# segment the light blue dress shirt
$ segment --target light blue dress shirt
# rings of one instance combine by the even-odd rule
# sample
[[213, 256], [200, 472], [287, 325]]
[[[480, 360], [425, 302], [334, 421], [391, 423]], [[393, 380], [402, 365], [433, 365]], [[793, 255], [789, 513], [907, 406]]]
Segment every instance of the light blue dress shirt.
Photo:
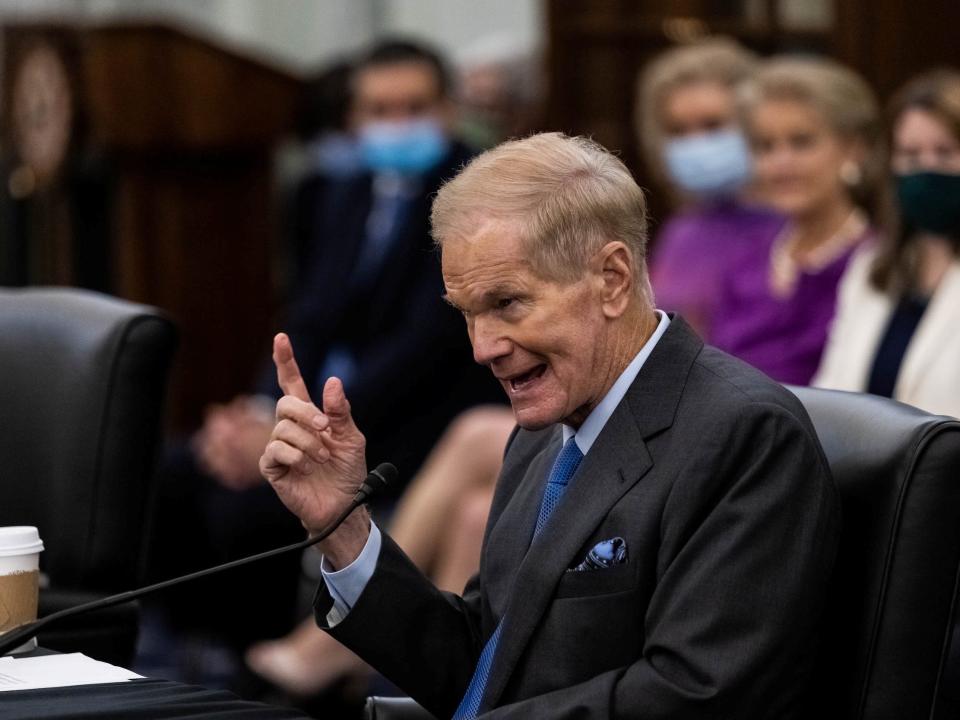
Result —
[[[327, 615], [327, 622], [330, 628], [343, 620], [356, 603], [373, 574], [378, 560], [382, 542], [381, 533], [376, 524], [371, 521], [370, 535], [361, 553], [351, 564], [337, 571], [333, 571], [324, 559], [321, 565], [322, 576], [333, 600], [333, 604]], [[578, 430], [566, 425], [562, 426], [563, 442], [572, 436], [585, 457], [600, 433], [636, 378], [647, 359], [671, 323], [666, 313], [657, 310], [659, 322], [654, 332]]]

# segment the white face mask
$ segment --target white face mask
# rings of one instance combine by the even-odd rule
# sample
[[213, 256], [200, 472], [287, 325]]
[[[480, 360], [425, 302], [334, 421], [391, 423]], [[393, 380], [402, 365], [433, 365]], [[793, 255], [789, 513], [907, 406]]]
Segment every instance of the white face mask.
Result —
[[673, 182], [686, 192], [701, 197], [729, 196], [735, 194], [750, 180], [752, 161], [747, 143], [741, 131], [730, 128], [671, 140], [666, 143], [664, 153], [668, 173]]

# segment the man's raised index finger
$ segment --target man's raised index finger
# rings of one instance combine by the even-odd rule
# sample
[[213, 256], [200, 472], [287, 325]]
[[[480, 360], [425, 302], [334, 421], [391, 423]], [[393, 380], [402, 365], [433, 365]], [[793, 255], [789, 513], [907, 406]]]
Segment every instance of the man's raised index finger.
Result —
[[279, 333], [274, 337], [273, 352], [273, 359], [277, 370], [278, 382], [284, 394], [293, 396], [306, 402], [311, 402], [310, 396], [297, 364], [289, 337], [284, 333]]

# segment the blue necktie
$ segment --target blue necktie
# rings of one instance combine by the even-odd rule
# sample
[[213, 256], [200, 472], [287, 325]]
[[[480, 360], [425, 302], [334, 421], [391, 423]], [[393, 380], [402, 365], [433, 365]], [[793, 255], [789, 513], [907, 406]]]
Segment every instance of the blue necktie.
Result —
[[[566, 443], [557, 457], [551, 470], [544, 492], [534, 532], [534, 539], [539, 534], [561, 499], [571, 478], [584, 457], [572, 436]], [[454, 715], [452, 720], [471, 720], [477, 716], [489, 676], [503, 623], [502, 619], [482, 650], [476, 669], [463, 698]]]

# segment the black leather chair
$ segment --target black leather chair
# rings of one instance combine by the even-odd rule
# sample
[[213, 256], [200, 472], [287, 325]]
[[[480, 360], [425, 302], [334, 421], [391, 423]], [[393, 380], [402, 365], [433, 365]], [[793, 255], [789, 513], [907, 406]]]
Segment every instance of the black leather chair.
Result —
[[[40, 592], [40, 615], [137, 586], [143, 579], [150, 507], [155, 491], [155, 466], [167, 376], [177, 337], [172, 323], [154, 309], [78, 289], [0, 289], [0, 503], [0, 525], [37, 525], [45, 546], [40, 565], [50, 584]], [[130, 664], [134, 650], [138, 619], [137, 606], [127, 605], [77, 619], [40, 635], [41, 645], [61, 651], [78, 651], [118, 664]]]
[[828, 603], [827, 630], [817, 672], [811, 717], [875, 720], [960, 718], [957, 646], [952, 641], [957, 618], [957, 585], [960, 572], [960, 420], [926, 414], [912, 407], [870, 395], [792, 387], [811, 416], [843, 499], [843, 527], [841, 543]]
[[[960, 718], [960, 634], [954, 639], [958, 616], [958, 582], [960, 578], [960, 420], [930, 415], [909, 406], [876, 396], [807, 388], [791, 388], [806, 408], [814, 424], [843, 500], [843, 529], [838, 557], [827, 603], [826, 631], [814, 682], [809, 717], [845, 720], [943, 720]], [[411, 699], [368, 698], [367, 718], [379, 720], [410, 720], [430, 718]]]

